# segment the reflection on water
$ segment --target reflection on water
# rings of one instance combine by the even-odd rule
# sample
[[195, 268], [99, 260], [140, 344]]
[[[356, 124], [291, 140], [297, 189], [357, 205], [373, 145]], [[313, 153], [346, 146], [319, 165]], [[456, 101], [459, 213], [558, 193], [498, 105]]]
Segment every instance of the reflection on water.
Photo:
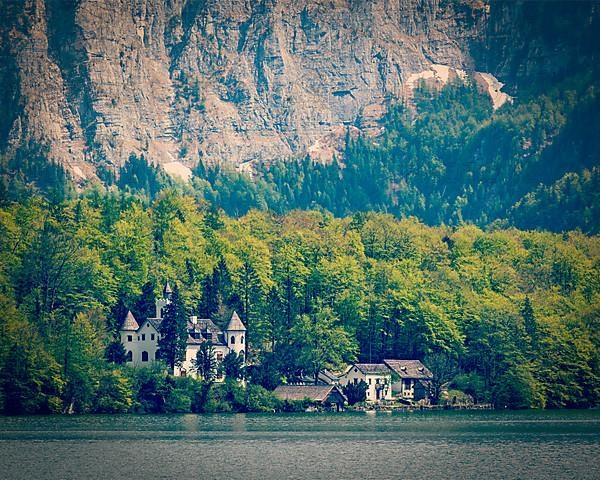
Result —
[[181, 478], [266, 480], [271, 478], [310, 479], [490, 478], [580, 478], [599, 479], [600, 475], [597, 459], [600, 452], [600, 412], [593, 411], [525, 412], [443, 412], [261, 415], [257, 414], [150, 416], [100, 416], [0, 417], [0, 477], [14, 479], [29, 478]]

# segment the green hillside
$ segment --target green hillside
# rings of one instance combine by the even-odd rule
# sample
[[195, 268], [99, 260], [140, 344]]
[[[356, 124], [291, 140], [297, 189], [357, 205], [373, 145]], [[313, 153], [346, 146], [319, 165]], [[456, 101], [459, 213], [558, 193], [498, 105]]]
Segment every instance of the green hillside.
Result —
[[[576, 232], [560, 234], [494, 228], [487, 233], [475, 226], [429, 227], [414, 218], [399, 220], [388, 214], [369, 213], [340, 218], [315, 211], [292, 211], [282, 217], [254, 210], [239, 218], [226, 217], [200, 199], [165, 190], [148, 206], [137, 196], [92, 192], [79, 199], [49, 203], [36, 195], [19, 203], [5, 203], [0, 212], [0, 305], [3, 312], [0, 336], [0, 408], [8, 412], [55, 412], [71, 404], [76, 411], [188, 411], [202, 392], [184, 390], [155, 373], [135, 372], [119, 365], [119, 356], [114, 354], [116, 330], [127, 307], [135, 311], [168, 279], [179, 286], [187, 313], [218, 318], [224, 308], [236, 308], [248, 328], [252, 382], [268, 388], [319, 368], [337, 368], [352, 360], [375, 362], [385, 358], [419, 358], [435, 370], [437, 383], [448, 382], [480, 401], [490, 401], [501, 407], [584, 407], [597, 405], [600, 398], [599, 357], [600, 244], [597, 237]], [[159, 408], [146, 406], [161, 399]]]

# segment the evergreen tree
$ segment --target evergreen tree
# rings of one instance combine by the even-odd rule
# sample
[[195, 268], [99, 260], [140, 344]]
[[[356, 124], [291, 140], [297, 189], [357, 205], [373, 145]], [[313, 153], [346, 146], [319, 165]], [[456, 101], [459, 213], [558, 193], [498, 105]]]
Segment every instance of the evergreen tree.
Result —
[[343, 387], [343, 391], [348, 399], [348, 404], [353, 405], [360, 402], [364, 402], [366, 399], [366, 393], [368, 389], [367, 383], [362, 380], [358, 383], [349, 383]]
[[114, 338], [117, 339], [119, 335], [119, 331], [123, 323], [128, 312], [127, 307], [124, 302], [121, 294], [119, 294], [117, 303], [112, 307], [107, 319], [109, 330]]
[[521, 315], [523, 319], [526, 332], [530, 339], [532, 348], [537, 349], [538, 343], [538, 335], [537, 324], [532, 305], [530, 301], [529, 296], [526, 296], [523, 305], [521, 309]]
[[239, 355], [232, 351], [225, 356], [223, 360], [222, 368], [226, 378], [230, 379], [235, 380], [243, 378], [243, 359]]
[[126, 364], [126, 353], [125, 349], [122, 344], [120, 339], [116, 339], [108, 344], [105, 350], [105, 357], [107, 361], [116, 364]]
[[142, 322], [149, 318], [155, 317], [156, 313], [156, 307], [155, 286], [153, 282], [149, 281], [142, 286], [141, 294], [136, 302], [132, 310], [132, 312], [135, 318]]
[[217, 377], [219, 365], [217, 364], [215, 350], [212, 342], [206, 341], [201, 344], [197, 353], [197, 355], [193, 362], [193, 365], [199, 376], [207, 382], [212, 382]]
[[205, 227], [214, 230], [218, 230], [224, 228], [224, 223], [221, 218], [221, 214], [219, 210], [215, 204], [211, 203], [207, 211], [204, 216], [204, 223]]
[[178, 285], [174, 284], [170, 302], [163, 310], [163, 318], [160, 325], [160, 337], [158, 343], [159, 350], [158, 351], [159, 357], [168, 364], [172, 372], [176, 366], [181, 365], [185, 357], [185, 353], [188, 335], [187, 330], [187, 315], [184, 304], [179, 291]]

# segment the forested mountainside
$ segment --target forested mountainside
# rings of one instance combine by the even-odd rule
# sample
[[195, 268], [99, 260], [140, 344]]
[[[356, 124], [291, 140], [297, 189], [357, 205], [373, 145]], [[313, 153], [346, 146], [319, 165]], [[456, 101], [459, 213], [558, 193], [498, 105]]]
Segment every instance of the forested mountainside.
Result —
[[[482, 72], [497, 76], [510, 94], [519, 98], [529, 92], [538, 93], [562, 78], [597, 64], [599, 49], [597, 39], [600, 15], [595, 1], [415, 0], [260, 0], [169, 0], [100, 1], [88, 0], [3, 0], [0, 4], [0, 73], [1, 93], [0, 148], [9, 153], [41, 150], [47, 159], [60, 163], [80, 182], [97, 177], [97, 168], [117, 170], [132, 153], [161, 166], [175, 162], [192, 168], [201, 159], [209, 163], [221, 162], [236, 165], [296, 156], [310, 152], [320, 158], [320, 147], [343, 135], [344, 126], [351, 125], [364, 132], [374, 132], [389, 104], [411, 98], [415, 78], [424, 78], [433, 83], [443, 83], [456, 74]], [[492, 81], [484, 74], [482, 82]]]
[[247, 327], [251, 383], [269, 388], [322, 368], [336, 369], [353, 360], [376, 362], [386, 358], [421, 358], [435, 373], [437, 387], [446, 382], [480, 402], [491, 401], [502, 407], [584, 407], [597, 405], [600, 399], [599, 356], [600, 283], [598, 273], [599, 239], [575, 232], [562, 235], [509, 229], [486, 233], [475, 227], [428, 227], [415, 220], [397, 220], [387, 214], [369, 213], [338, 219], [326, 213], [296, 211], [280, 217], [254, 210], [239, 219], [228, 218], [199, 200], [166, 189], [147, 208], [139, 198], [123, 194], [102, 195], [97, 192], [80, 199], [52, 205], [38, 197], [0, 209], [0, 248], [4, 255], [0, 270], [0, 407], [9, 412], [58, 411], [70, 405], [75, 411], [187, 411], [202, 400], [191, 379], [168, 380], [160, 370], [132, 369], [120, 365], [118, 328], [128, 308], [143, 319], [167, 279], [178, 286], [186, 313], [219, 319], [225, 308], [236, 308]]
[[[0, 408], [1, 412], [159, 412], [239, 409], [272, 410], [274, 399], [266, 390], [324, 368], [337, 369], [350, 362], [402, 358], [423, 360], [434, 373], [435, 396], [443, 385], [500, 407], [596, 407], [600, 402], [600, 250], [599, 239], [600, 111], [598, 63], [600, 9], [595, 1], [411, 0], [263, 0], [258, 2], [205, 0], [0, 0]], [[173, 378], [163, 368], [135, 369], [124, 366], [124, 351], [115, 333], [129, 308], [142, 319], [166, 280], [178, 286], [177, 312], [219, 319], [236, 308], [249, 331], [249, 369], [231, 376], [250, 379], [246, 390], [232, 382], [214, 390], [210, 379]]]
[[[599, 229], [598, 170], [600, 127], [596, 119], [599, 105], [596, 84], [588, 85], [588, 77], [567, 81], [546, 95], [494, 111], [487, 95], [482, 94], [473, 83], [456, 82], [436, 91], [422, 85], [415, 90], [413, 111], [400, 104], [392, 108], [383, 121], [384, 132], [376, 139], [347, 134], [344, 152], [327, 164], [314, 163], [309, 157], [296, 161], [280, 161], [258, 165], [256, 173], [250, 176], [222, 165], [212, 166], [201, 163], [195, 168], [191, 182], [178, 184], [156, 166], [149, 166], [144, 157], [131, 156], [115, 177], [106, 177], [107, 185], [144, 196], [148, 203], [164, 188], [176, 185], [180, 191], [198, 196], [236, 216], [243, 215], [252, 207], [282, 213], [295, 209], [322, 209], [343, 217], [357, 212], [380, 211], [403, 217], [415, 216], [429, 225], [474, 223], [483, 226], [516, 226], [523, 229], [537, 228], [560, 232], [576, 229], [595, 234]], [[33, 157], [20, 164], [41, 179], [38, 183], [51, 197], [64, 198], [72, 188], [58, 166], [46, 164]], [[30, 189], [23, 177], [12, 177], [8, 182], [6, 174], [1, 187], [3, 196], [17, 200], [25, 197]]]

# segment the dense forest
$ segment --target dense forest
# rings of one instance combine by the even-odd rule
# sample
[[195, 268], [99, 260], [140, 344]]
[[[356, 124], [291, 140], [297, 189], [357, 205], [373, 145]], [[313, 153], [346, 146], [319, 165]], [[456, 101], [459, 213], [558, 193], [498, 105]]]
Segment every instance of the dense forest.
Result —
[[[435, 372], [435, 384], [447, 383], [481, 402], [490, 401], [500, 407], [586, 407], [599, 405], [600, 397], [599, 361], [600, 245], [597, 237], [575, 232], [561, 234], [493, 228], [486, 232], [473, 225], [429, 227], [415, 218], [398, 220], [389, 214], [371, 212], [338, 218], [327, 212], [295, 210], [283, 215], [253, 210], [238, 218], [229, 217], [203, 199], [165, 188], [149, 204], [146, 198], [121, 191], [107, 193], [95, 188], [72, 200], [49, 201], [35, 195], [18, 202], [4, 200], [0, 212], [0, 309], [0, 408], [6, 412], [105, 411], [215, 411], [237, 402], [244, 409], [274, 409], [268, 391], [280, 383], [325, 368], [337, 369], [352, 361], [378, 362], [384, 358], [422, 359]], [[168, 280], [178, 286], [186, 313], [219, 319], [224, 309], [235, 308], [247, 326], [250, 346], [247, 390], [233, 384], [206, 389], [203, 382], [166, 376], [161, 369], [127, 369], [114, 354], [115, 338], [124, 307], [135, 311]]]
[[[489, 96], [481, 92], [475, 83], [457, 80], [436, 91], [421, 84], [408, 105], [392, 105], [381, 123], [383, 133], [376, 138], [347, 134], [344, 151], [329, 164], [314, 163], [310, 158], [281, 160], [256, 166], [255, 174], [250, 176], [225, 165], [197, 165], [192, 183], [177, 187], [220, 207], [229, 215], [240, 216], [252, 209], [268, 210], [281, 214], [296, 209], [313, 209], [331, 212], [339, 217], [370, 211], [389, 213], [398, 218], [416, 217], [428, 225], [457, 225], [472, 223], [484, 228], [491, 225], [528, 229], [536, 228], [558, 232], [580, 229], [587, 233], [597, 234], [600, 223], [598, 177], [600, 150], [600, 100], [597, 76], [594, 71], [566, 78], [543, 93], [530, 93], [494, 111]], [[73, 187], [60, 167], [47, 162], [43, 152], [33, 148], [0, 160], [0, 197], [19, 201], [37, 190], [54, 199], [73, 197]], [[146, 159], [132, 154], [118, 171], [99, 170], [98, 175], [104, 184], [144, 196], [149, 203], [162, 189], [173, 187], [176, 182]]]

